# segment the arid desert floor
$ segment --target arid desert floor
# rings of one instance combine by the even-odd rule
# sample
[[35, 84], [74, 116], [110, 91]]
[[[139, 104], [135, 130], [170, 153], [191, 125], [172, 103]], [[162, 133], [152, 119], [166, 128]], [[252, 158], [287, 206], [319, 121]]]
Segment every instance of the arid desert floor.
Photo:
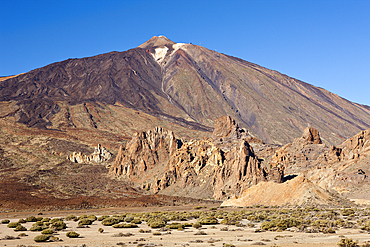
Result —
[[[95, 215], [98, 219], [103, 215], [110, 216], [129, 215], [134, 216], [138, 213], [143, 213], [161, 215], [171, 215], [175, 212], [182, 214], [190, 213], [202, 215], [209, 212], [227, 215], [238, 214], [241, 209], [255, 215], [264, 214], [263, 209], [212, 208], [212, 210], [204, 207], [183, 206], [182, 207], [120, 208], [93, 210], [81, 210], [61, 212], [36, 212], [22, 212], [0, 213], [0, 221], [8, 219], [12, 222], [17, 222], [21, 219], [26, 219], [31, 216], [47, 218], [62, 218], [66, 224], [66, 229], [56, 231], [52, 236], [60, 241], [35, 242], [34, 237], [41, 235], [40, 231], [29, 231], [36, 222], [26, 222], [22, 224], [28, 231], [15, 231], [4, 223], [0, 224], [0, 246], [108, 246], [223, 246], [251, 246], [255, 245], [278, 246], [337, 246], [338, 241], [342, 238], [348, 238], [359, 241], [360, 246], [370, 241], [370, 234], [354, 224], [351, 228], [335, 227], [335, 233], [325, 233], [321, 232], [311, 233], [303, 232], [294, 227], [281, 231], [260, 231], [262, 222], [256, 222], [246, 219], [241, 219], [237, 225], [228, 225], [218, 220], [218, 224], [203, 225], [197, 229], [191, 226], [200, 219], [167, 220], [167, 226], [174, 222], [189, 225], [181, 229], [151, 228], [144, 220], [134, 228], [115, 228], [111, 226], [103, 225], [101, 220], [96, 220], [86, 228], [80, 228], [77, 220], [67, 220], [67, 216]], [[79, 238], [67, 238], [66, 233], [72, 231], [80, 234]], [[14, 239], [5, 239], [19, 236], [22, 232], [24, 236]], [[266, 209], [267, 211], [276, 214], [273, 210]], [[99, 228], [104, 230], [101, 234]]]

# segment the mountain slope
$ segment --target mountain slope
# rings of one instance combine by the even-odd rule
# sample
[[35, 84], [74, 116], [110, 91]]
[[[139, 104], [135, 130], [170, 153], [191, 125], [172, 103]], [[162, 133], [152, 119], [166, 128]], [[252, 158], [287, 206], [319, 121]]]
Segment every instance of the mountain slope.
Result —
[[[113, 52], [83, 59], [71, 59], [50, 65], [0, 82], [0, 101], [15, 101], [18, 109], [14, 115], [17, 121], [38, 128], [59, 128], [54, 116], [63, 110], [65, 118], [64, 123], [69, 121], [68, 128], [73, 128], [74, 124], [70, 121], [72, 113], [67, 109], [80, 104], [91, 121], [86, 128], [97, 129], [101, 128], [94, 113], [107, 106], [117, 105], [153, 116], [194, 130], [209, 131], [218, 117], [225, 115], [229, 115], [256, 136], [267, 142], [281, 144], [293, 141], [293, 137], [299, 135], [308, 124], [319, 130], [323, 141], [329, 144], [337, 144], [362, 130], [370, 127], [370, 107], [353, 103], [327, 91], [254, 64], [191, 44], [176, 43], [160, 35], [153, 38], [136, 48], [123, 52]], [[117, 132], [112, 125], [117, 122], [112, 118], [106, 125], [110, 131]]]

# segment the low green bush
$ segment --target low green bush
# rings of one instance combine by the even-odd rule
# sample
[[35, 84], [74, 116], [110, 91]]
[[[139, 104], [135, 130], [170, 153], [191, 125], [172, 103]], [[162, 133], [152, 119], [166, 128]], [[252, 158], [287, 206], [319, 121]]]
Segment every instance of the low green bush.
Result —
[[7, 224], [10, 223], [10, 220], [8, 219], [4, 219], [0, 222], [3, 224]]
[[58, 230], [62, 230], [66, 228], [66, 225], [63, 221], [59, 220], [60, 221], [56, 221], [51, 224], [50, 227], [55, 229]]
[[6, 226], [9, 228], [16, 228], [18, 225], [22, 225], [20, 223], [16, 222], [11, 222]]
[[77, 238], [81, 235], [73, 231], [69, 231], [71, 232], [67, 232], [66, 235], [67, 237], [72, 238]]
[[49, 240], [50, 236], [48, 235], [38, 235], [40, 236], [36, 236], [34, 239], [35, 242], [47, 242], [45, 241]]
[[27, 222], [37, 222], [38, 221], [36, 217], [32, 216], [28, 217], [24, 220]]
[[19, 221], [17, 222], [23, 224], [21, 223], [26, 223], [28, 222], [24, 219], [22, 218], [18, 220]]
[[341, 238], [339, 242], [336, 244], [340, 247], [358, 247], [359, 245], [358, 246], [358, 241], [353, 241], [352, 239], [346, 238]]
[[51, 219], [46, 217], [42, 219], [41, 222], [46, 223], [44, 222], [49, 222], [50, 220]]
[[101, 216], [96, 219], [99, 221], [103, 221], [103, 220], [108, 218], [111, 216], [105, 215]]
[[85, 218], [81, 219], [78, 223], [78, 225], [91, 225], [92, 223], [92, 221], [91, 220], [87, 218]]
[[119, 219], [115, 217], [108, 217], [110, 218], [106, 218], [102, 220], [102, 225], [107, 226], [112, 226], [112, 225], [120, 223], [120, 219]]
[[208, 217], [203, 217], [199, 219], [198, 220], [199, 223], [203, 225], [211, 225], [218, 224], [218, 221], [216, 217], [212, 216], [206, 216]]
[[115, 224], [111, 226], [114, 228], [135, 228], [139, 227], [135, 224], [127, 223], [121, 223], [119, 224]]
[[52, 234], [55, 232], [51, 229], [45, 229], [41, 231], [41, 234]]
[[32, 226], [30, 229], [30, 231], [41, 231], [45, 229], [41, 226], [37, 226], [39, 225], [35, 226]]
[[73, 215], [68, 215], [65, 219], [68, 221], [73, 220], [77, 217]]
[[22, 225], [18, 225], [15, 229], [14, 227], [14, 231], [27, 231], [27, 228]]

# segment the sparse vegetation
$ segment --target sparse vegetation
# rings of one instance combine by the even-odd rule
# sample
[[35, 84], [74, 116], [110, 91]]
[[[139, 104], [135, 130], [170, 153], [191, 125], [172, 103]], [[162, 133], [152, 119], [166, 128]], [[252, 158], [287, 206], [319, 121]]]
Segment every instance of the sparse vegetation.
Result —
[[39, 235], [35, 237], [34, 240], [36, 242], [45, 242], [49, 240], [50, 236], [48, 235]]
[[67, 232], [66, 235], [67, 237], [72, 238], [77, 238], [81, 235], [80, 234], [73, 231], [69, 231], [71, 232]]

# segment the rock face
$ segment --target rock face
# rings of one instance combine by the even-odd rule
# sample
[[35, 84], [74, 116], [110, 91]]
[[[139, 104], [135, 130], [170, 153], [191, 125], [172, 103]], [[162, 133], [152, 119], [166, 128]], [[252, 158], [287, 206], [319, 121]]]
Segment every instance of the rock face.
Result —
[[183, 143], [175, 137], [172, 132], [157, 128], [152, 131], [137, 133], [127, 145], [125, 149], [121, 148], [114, 163], [109, 170], [112, 175], [122, 177], [141, 184], [142, 188], [156, 193], [203, 198], [223, 199], [231, 196], [238, 195], [245, 189], [262, 181], [282, 182], [284, 172], [282, 168], [275, 166], [269, 170], [262, 167], [252, 148], [245, 139], [247, 132], [239, 128], [231, 117], [222, 117], [216, 120], [216, 125], [213, 136], [218, 141], [208, 140], [195, 140]]
[[157, 164], [161, 164], [168, 160], [171, 155], [182, 145], [182, 141], [176, 138], [173, 132], [158, 127], [153, 130], [140, 132], [135, 134], [130, 142], [126, 145], [125, 149], [121, 146], [118, 154], [114, 163], [111, 167], [110, 172], [114, 174], [130, 177], [143, 175], [146, 172], [153, 169]]
[[73, 152], [71, 155], [67, 156], [67, 159], [73, 162], [78, 163], [87, 163], [94, 162], [99, 163], [107, 161], [112, 157], [112, 154], [107, 150], [99, 144], [98, 144], [93, 153], [89, 155], [85, 155], [80, 152]]
[[329, 149], [322, 143], [318, 130], [311, 127], [309, 127], [304, 130], [301, 138], [296, 138], [293, 143], [286, 144], [275, 152], [271, 159], [269, 164], [272, 166], [284, 166], [286, 174], [297, 174], [315, 167], [315, 162], [321, 154]]

